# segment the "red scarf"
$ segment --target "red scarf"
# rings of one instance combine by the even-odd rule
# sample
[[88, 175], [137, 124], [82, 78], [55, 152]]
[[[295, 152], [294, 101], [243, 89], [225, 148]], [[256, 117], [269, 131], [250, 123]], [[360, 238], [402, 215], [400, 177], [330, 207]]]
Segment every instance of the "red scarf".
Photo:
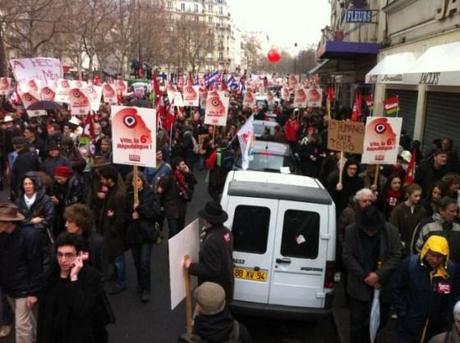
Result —
[[175, 177], [181, 192], [185, 193], [186, 195], [188, 192], [188, 186], [185, 179], [185, 175], [180, 171], [175, 169], [174, 174]]

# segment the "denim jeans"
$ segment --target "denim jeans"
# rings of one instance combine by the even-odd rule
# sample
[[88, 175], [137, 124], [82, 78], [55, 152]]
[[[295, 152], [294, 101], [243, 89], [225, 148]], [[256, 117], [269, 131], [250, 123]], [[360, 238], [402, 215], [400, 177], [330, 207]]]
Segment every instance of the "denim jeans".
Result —
[[146, 244], [136, 245], [132, 247], [132, 254], [134, 262], [136, 269], [138, 285], [141, 290], [150, 291], [151, 285], [151, 256], [152, 248], [153, 244], [148, 243]]
[[118, 287], [122, 288], [126, 288], [127, 285], [126, 280], [126, 264], [125, 255], [123, 254], [117, 257], [116, 257], [114, 262], [116, 271], [116, 283]]

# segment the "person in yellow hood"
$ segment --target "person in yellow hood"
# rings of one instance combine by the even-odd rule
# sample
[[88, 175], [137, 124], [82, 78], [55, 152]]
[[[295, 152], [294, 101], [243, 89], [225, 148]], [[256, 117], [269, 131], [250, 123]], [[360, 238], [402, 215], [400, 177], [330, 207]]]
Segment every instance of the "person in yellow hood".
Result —
[[454, 266], [449, 260], [449, 246], [445, 237], [433, 235], [428, 238], [419, 254], [410, 256], [403, 260], [394, 277], [393, 294], [393, 304], [397, 314], [397, 322], [396, 329], [399, 343], [426, 343], [435, 335], [445, 331], [449, 326], [449, 317], [458, 293], [458, 286], [453, 282], [454, 276]]

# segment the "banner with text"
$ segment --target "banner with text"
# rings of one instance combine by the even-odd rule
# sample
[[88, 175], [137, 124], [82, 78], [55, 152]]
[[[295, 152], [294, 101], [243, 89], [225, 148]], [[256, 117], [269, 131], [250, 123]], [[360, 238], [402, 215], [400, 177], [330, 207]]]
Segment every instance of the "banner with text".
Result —
[[347, 121], [329, 120], [328, 125], [328, 143], [327, 148], [330, 150], [339, 151], [343, 151], [348, 153], [357, 154], [361, 154], [363, 150], [363, 146], [365, 127], [364, 123], [359, 122]]
[[402, 118], [374, 117], [368, 117], [366, 122], [364, 142], [363, 148], [362, 163], [367, 164], [395, 164], [397, 159], [400, 136], [402, 124]]
[[57, 58], [37, 57], [35, 58], [11, 59], [10, 64], [14, 77], [18, 83], [24, 82], [30, 80], [38, 80], [45, 86], [49, 86], [54, 89], [57, 81], [63, 77], [63, 72], [61, 63]]
[[213, 91], [208, 93], [206, 103], [206, 107], [205, 118], [204, 123], [207, 125], [226, 126], [229, 104], [229, 93], [225, 91]]
[[150, 167], [156, 167], [156, 114], [155, 109], [133, 107], [121, 106], [111, 106], [112, 139], [113, 153], [114, 163]]

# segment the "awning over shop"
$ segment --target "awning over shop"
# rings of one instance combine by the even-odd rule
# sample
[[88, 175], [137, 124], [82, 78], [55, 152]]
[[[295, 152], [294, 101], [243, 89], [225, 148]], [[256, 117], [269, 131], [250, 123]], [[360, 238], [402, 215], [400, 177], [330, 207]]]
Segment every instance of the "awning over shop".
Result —
[[386, 56], [373, 68], [366, 75], [366, 83], [383, 83], [402, 84], [404, 81], [403, 74], [407, 73], [413, 66], [416, 60], [416, 58], [414, 54], [410, 52], [406, 52], [404, 53], [394, 54]]
[[365, 43], [355, 42], [333, 41], [327, 41], [323, 46], [319, 48], [318, 53], [318, 57], [322, 59], [327, 58], [329, 59], [334, 58], [353, 57], [357, 55], [376, 55], [379, 51], [379, 47], [377, 43]]
[[415, 62], [412, 67], [403, 77], [404, 84], [421, 84], [445, 86], [460, 86], [460, 42], [455, 42], [447, 44], [435, 46], [428, 48], [425, 53], [420, 56]]
[[321, 63], [320, 63], [308, 71], [308, 73], [309, 75], [318, 73], [322, 68], [326, 66], [330, 61], [329, 59], [324, 59], [326, 60], [321, 61]]

